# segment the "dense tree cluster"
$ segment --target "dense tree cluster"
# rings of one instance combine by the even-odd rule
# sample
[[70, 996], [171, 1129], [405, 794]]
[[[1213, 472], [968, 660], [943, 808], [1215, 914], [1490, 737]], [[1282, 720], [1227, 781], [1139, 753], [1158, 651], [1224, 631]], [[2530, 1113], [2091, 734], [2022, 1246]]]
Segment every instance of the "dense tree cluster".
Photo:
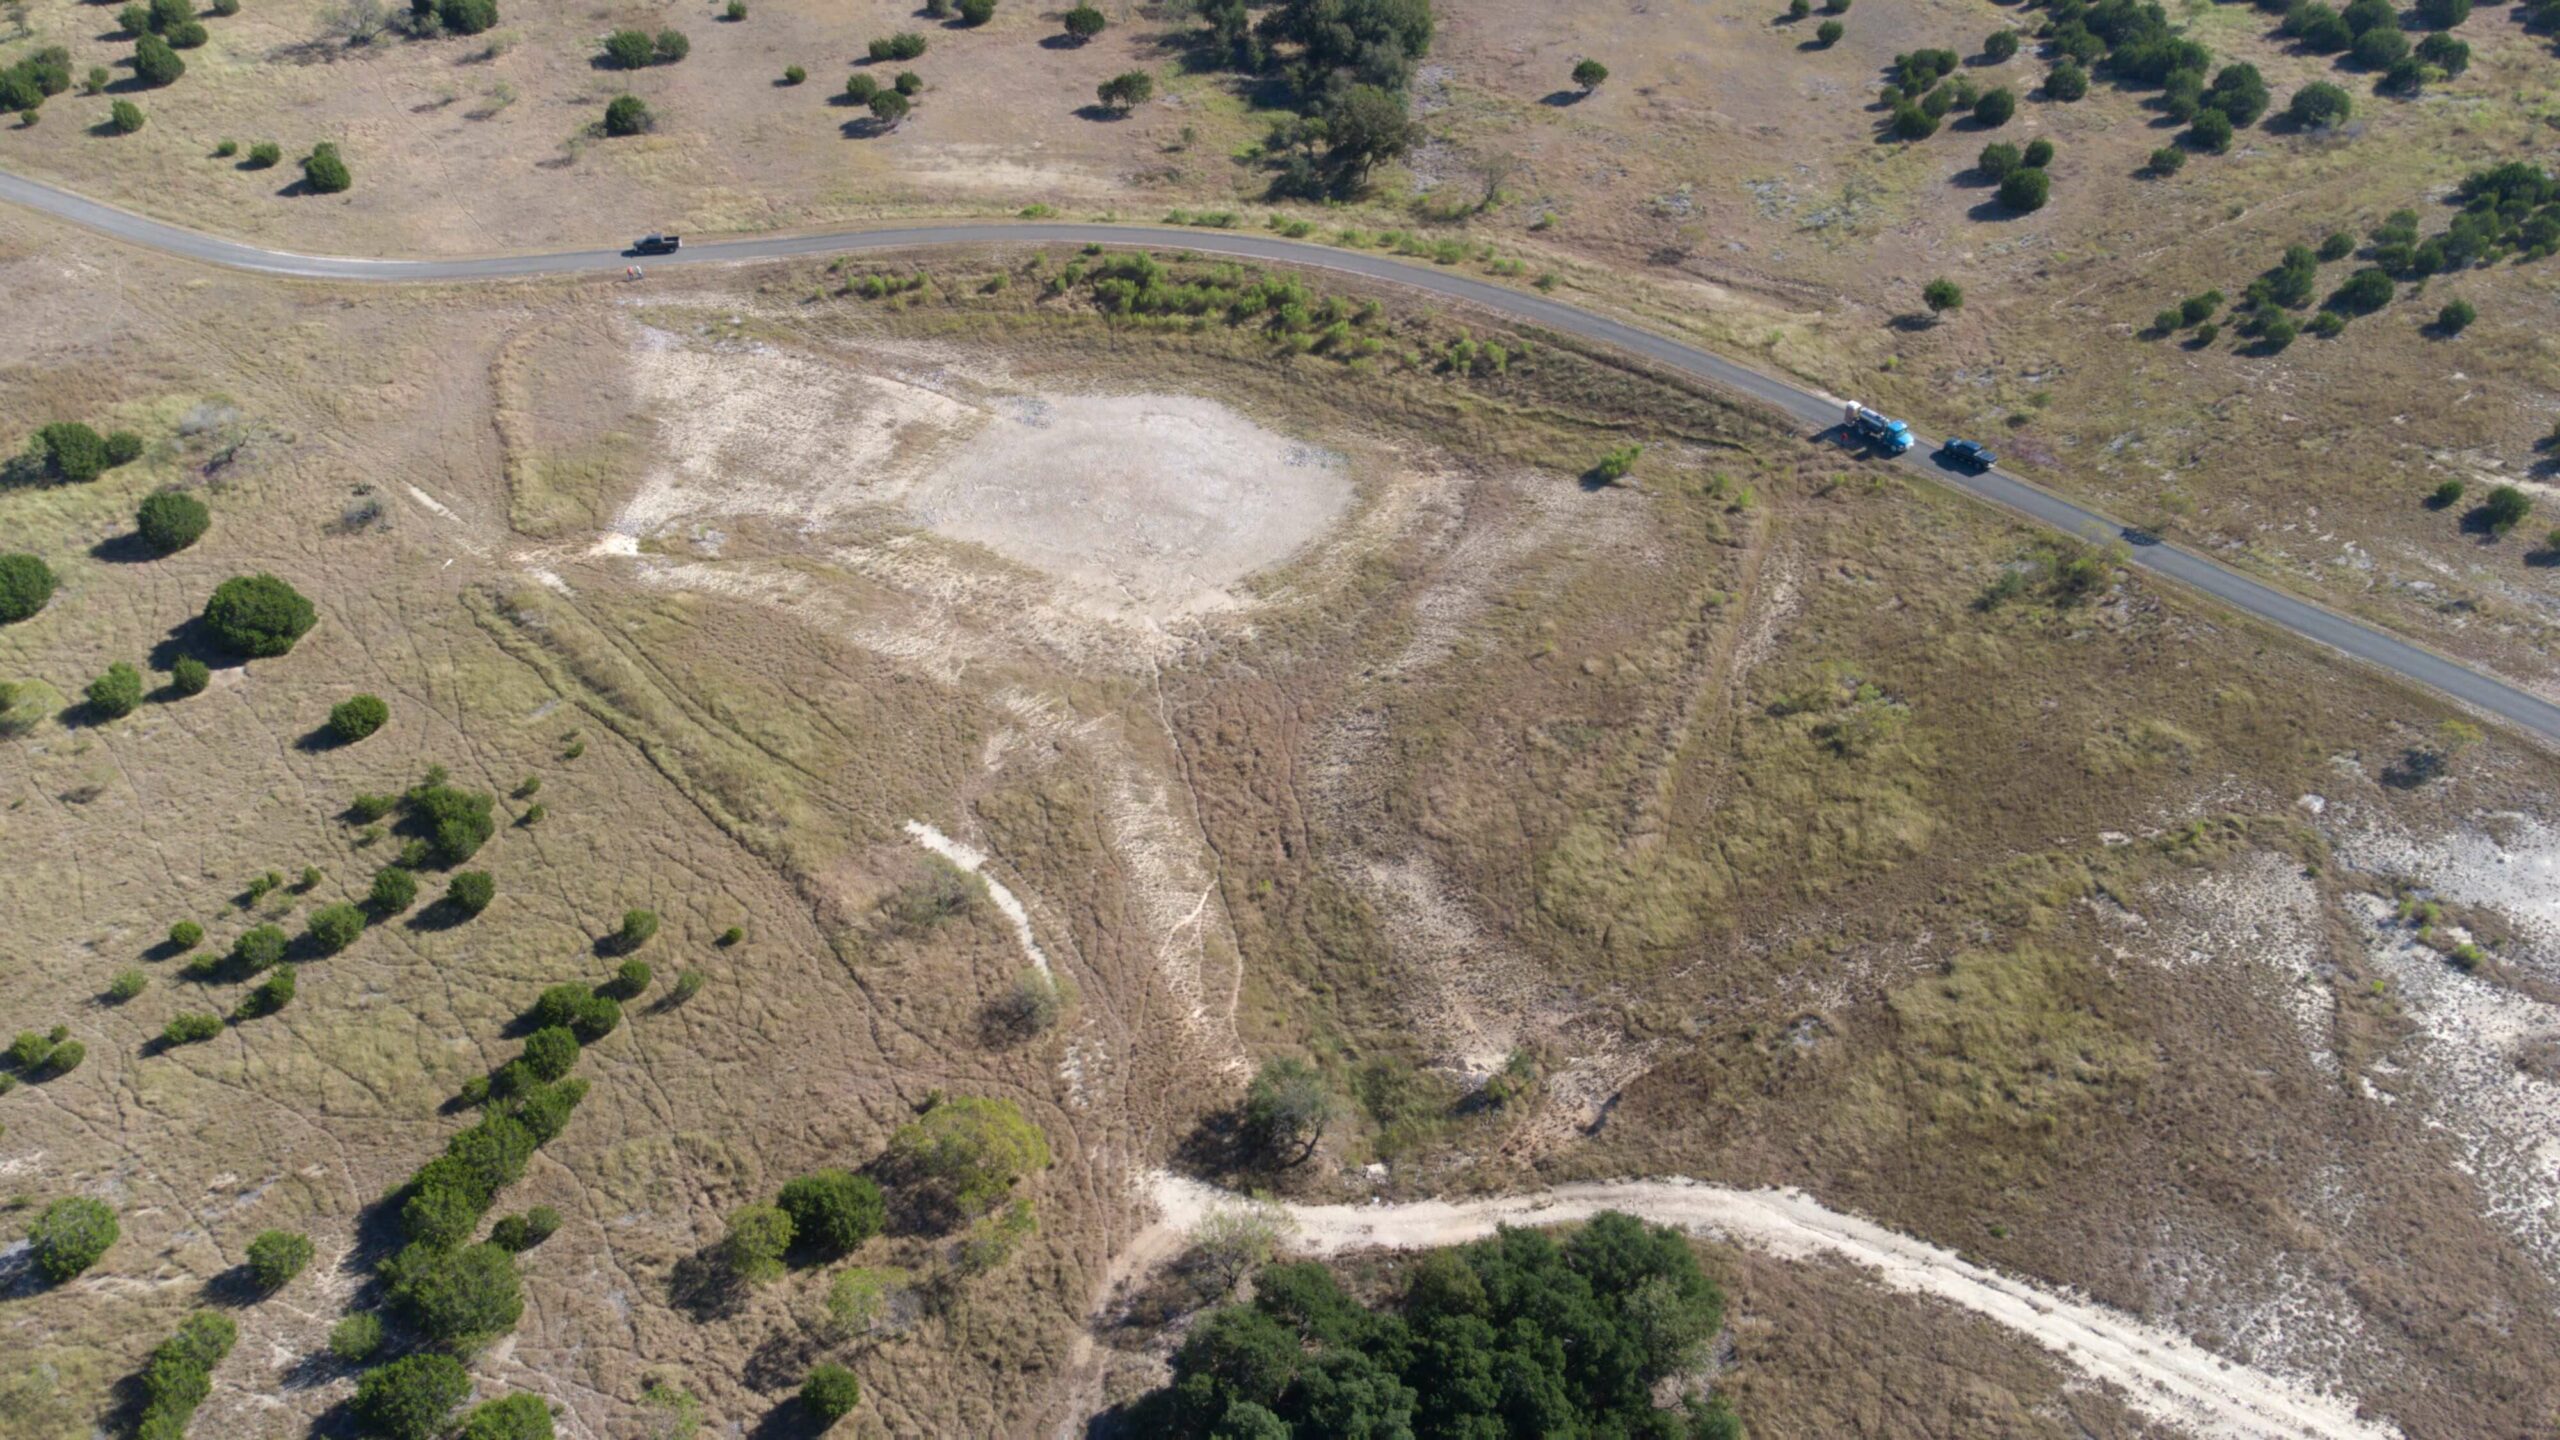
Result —
[[1276, 129], [1264, 152], [1281, 167], [1273, 188], [1279, 194], [1312, 196], [1358, 192], [1377, 163], [1403, 154], [1417, 139], [1407, 95], [1414, 67], [1432, 39], [1433, 23], [1429, 0], [1284, 0], [1254, 16], [1243, 0], [1209, 0], [1198, 9], [1208, 25], [1203, 43], [1217, 61], [1235, 69], [1272, 75], [1286, 87], [1299, 119]]
[[1398, 1302], [1378, 1311], [1363, 1309], [1320, 1264], [1276, 1265], [1260, 1273], [1253, 1302], [1212, 1312], [1195, 1327], [1175, 1356], [1172, 1383], [1136, 1406], [1135, 1433], [1310, 1440], [1332, 1436], [1408, 1434], [1424, 1440], [1523, 1434], [1732, 1439], [1742, 1430], [1720, 1403], [1657, 1410], [1654, 1384], [1691, 1366], [1722, 1323], [1722, 1299], [1678, 1233], [1607, 1212], [1561, 1244], [1539, 1232], [1506, 1229], [1490, 1240], [1428, 1256], [1415, 1267]]
[[470, 859], [495, 832], [494, 795], [489, 792], [466, 790], [453, 786], [441, 766], [432, 768], [422, 782], [403, 793], [398, 803], [404, 832], [412, 834], [424, 847], [423, 859], [450, 866]]

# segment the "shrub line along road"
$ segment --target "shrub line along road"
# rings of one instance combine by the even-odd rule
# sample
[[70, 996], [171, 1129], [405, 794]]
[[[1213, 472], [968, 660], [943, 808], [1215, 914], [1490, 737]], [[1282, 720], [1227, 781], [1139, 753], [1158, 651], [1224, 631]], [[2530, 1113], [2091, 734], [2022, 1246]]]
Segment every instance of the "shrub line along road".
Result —
[[[650, 265], [733, 263], [870, 251], [995, 244], [1099, 244], [1186, 250], [1344, 273], [1424, 292], [1613, 349], [1750, 398], [1820, 431], [1838, 425], [1839, 401], [1675, 340], [1560, 302], [1447, 271], [1310, 243], [1228, 232], [1097, 223], [1002, 221], [914, 226], [738, 239], [691, 245], [671, 254], [646, 258]], [[2412, 643], [2258, 581], [2215, 561], [2120, 524], [2086, 507], [1994, 470], [1977, 474], [1933, 458], [1924, 439], [1898, 464], [2067, 535], [2123, 538], [2133, 564], [2354, 660], [2380, 668], [2553, 743], [2560, 743], [2560, 706]], [[137, 215], [47, 184], [0, 172], [0, 197], [112, 237], [205, 263], [276, 276], [358, 282], [455, 282], [619, 271], [633, 259], [625, 250], [599, 250], [454, 259], [382, 259], [307, 256], [259, 248]]]

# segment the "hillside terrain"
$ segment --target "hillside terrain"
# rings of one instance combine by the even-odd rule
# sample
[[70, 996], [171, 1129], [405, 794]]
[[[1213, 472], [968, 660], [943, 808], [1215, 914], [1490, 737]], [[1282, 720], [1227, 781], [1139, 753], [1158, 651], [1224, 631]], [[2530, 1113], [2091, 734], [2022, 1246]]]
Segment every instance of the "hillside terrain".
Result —
[[[2560, 1418], [2560, 763], [2538, 744], [2145, 576], [2103, 538], [2055, 535], [1629, 360], [1360, 279], [1162, 249], [1009, 245], [475, 284], [290, 282], [198, 265], [7, 210], [0, 523], [0, 1437], [918, 1435], [1469, 1433], [1466, 1418], [1604, 1414], [1682, 1436], [2525, 1437]], [[2547, 504], [2503, 532], [2472, 512], [2498, 482], [2541, 497], [2551, 199], [2466, 210], [2465, 173], [2542, 154], [2550, 37], [2503, 10], [2393, 20], [2473, 49], [2387, 86], [2267, 11], [2036, 8], [1370, 7], [1429, 43], [1352, 50], [1316, 105], [1273, 78], [1331, 39], [1255, 28], [1291, 7], [1107, 7], [1088, 38], [1057, 13], [749, 4], [417, 14], [291, 0], [188, 15], [31, 0], [0, 68], [62, 43], [68, 80], [0, 138], [0, 167], [289, 252], [464, 254], [927, 214], [1058, 213], [1276, 229], [1539, 288], [1993, 441], [2020, 472], [2548, 693]], [[2514, 233], [2317, 334], [2328, 294], [2396, 244], [2495, 212]], [[1976, 168], [1987, 133], [2054, 145], [2040, 208], [2001, 202]], [[2218, 149], [2186, 80], [2261, 70], [2266, 110]], [[2350, 120], [2279, 119], [2306, 85], [2354, 80]], [[1998, 127], [1954, 107], [1955, 78], [2018, 96]], [[602, 132], [621, 94], [649, 105], [644, 134]], [[2044, 84], [2094, 43], [2080, 99]], [[141, 85], [164, 34], [185, 75]]]

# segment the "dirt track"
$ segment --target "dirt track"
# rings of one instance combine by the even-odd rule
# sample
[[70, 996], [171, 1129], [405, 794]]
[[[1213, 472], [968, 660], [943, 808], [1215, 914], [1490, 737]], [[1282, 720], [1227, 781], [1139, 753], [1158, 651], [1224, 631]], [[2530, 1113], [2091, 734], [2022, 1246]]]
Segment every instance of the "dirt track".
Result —
[[[1563, 1225], [1609, 1209], [1719, 1236], [1791, 1259], [1837, 1258], [1857, 1263], [1893, 1290], [1938, 1298], [1989, 1318], [2036, 1342], [2085, 1374], [2115, 1387], [2137, 1410], [2212, 1440], [2294, 1440], [2298, 1437], [2381, 1440], [2401, 1434], [2395, 1425], [2359, 1418], [2356, 1404], [2223, 1359], [2184, 1338], [2118, 1311], [1975, 1265], [1950, 1251], [1835, 1211], [1794, 1189], [1741, 1190], [1675, 1179], [1574, 1184], [1528, 1195], [1476, 1201], [1284, 1206], [1296, 1226], [1295, 1249], [1322, 1256], [1369, 1248], [1429, 1248], [1474, 1241], [1504, 1224]], [[1148, 1184], [1162, 1218], [1127, 1247], [1131, 1253], [1164, 1253], [1169, 1234], [1186, 1232], [1212, 1210], [1239, 1198], [1202, 1183], [1158, 1171]]]

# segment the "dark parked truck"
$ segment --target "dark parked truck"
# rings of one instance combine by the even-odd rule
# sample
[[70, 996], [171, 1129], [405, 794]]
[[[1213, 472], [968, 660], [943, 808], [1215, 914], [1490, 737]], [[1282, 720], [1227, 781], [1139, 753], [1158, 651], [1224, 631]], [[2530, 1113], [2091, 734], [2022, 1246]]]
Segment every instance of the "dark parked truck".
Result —
[[679, 249], [681, 242], [680, 236], [675, 234], [650, 234], [634, 242], [632, 249], [638, 254], [661, 254], [674, 252]]
[[1997, 463], [1997, 455], [1979, 442], [1951, 437], [1941, 448], [1940, 455], [1955, 464], [1978, 473], [1992, 468]]
[[1912, 448], [1914, 440], [1907, 423], [1892, 419], [1855, 402], [1850, 402], [1845, 407], [1843, 429], [1852, 438], [1895, 455], [1903, 454]]

